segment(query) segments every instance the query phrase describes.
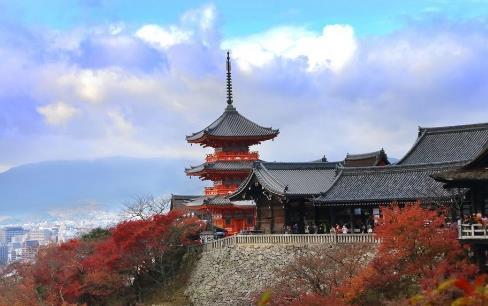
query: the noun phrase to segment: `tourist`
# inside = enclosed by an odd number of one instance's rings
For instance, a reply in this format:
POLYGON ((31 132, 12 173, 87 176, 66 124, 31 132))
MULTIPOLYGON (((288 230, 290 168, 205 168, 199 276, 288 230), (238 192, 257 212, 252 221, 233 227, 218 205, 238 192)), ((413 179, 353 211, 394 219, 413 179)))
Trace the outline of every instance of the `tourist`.
POLYGON ((310 234, 310 228, 308 224, 306 225, 305 226, 305 234, 310 234))
POLYGON ((324 224, 320 224, 318 228, 318 229, 317 233, 320 234, 324 234, 325 232, 325 228, 324 224))
POLYGON ((332 225, 330 229, 330 234, 337 234, 336 230, 332 225))
POLYGON ((292 234, 298 234, 299 232, 299 228, 298 224, 295 223, 292 228, 292 234))
POLYGON ((348 229, 345 223, 342 228, 342 232, 343 234, 347 234, 348 233, 348 229))
POLYGON ((342 227, 338 224, 336 224, 335 229, 336 233, 339 233, 337 234, 341 233, 342 229, 342 227))
POLYGON ((370 225, 367 226, 367 231, 368 233, 372 233, 373 231, 372 226, 370 225))

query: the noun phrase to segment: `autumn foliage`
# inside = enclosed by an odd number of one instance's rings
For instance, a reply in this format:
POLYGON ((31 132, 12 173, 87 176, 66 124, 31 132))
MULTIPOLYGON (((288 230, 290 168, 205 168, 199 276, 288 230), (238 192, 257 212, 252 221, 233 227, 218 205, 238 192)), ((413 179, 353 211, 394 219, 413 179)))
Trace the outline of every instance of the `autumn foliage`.
POLYGON ((339 291, 343 293, 346 301, 352 304, 367 305, 380 305, 391 300, 399 300, 414 295, 420 291, 434 288, 444 281, 449 278, 472 277, 476 272, 476 267, 467 261, 466 252, 457 239, 457 233, 455 228, 446 226, 445 217, 441 212, 423 208, 418 202, 401 207, 397 205, 382 208, 382 216, 380 226, 377 227, 377 235, 381 240, 376 256, 367 267, 352 280, 351 285, 343 286, 339 291))
MULTIPOLYGON (((443 211, 427 209, 419 203, 411 203, 403 206, 393 205, 381 208, 380 224, 375 228, 375 234, 380 240, 374 257, 368 264, 354 265, 354 258, 365 255, 359 248, 344 252, 337 251, 336 255, 346 264, 350 265, 350 270, 337 263, 333 257, 320 255, 306 260, 300 259, 286 268, 282 281, 268 289, 269 300, 267 305, 384 305, 449 305, 456 301, 457 305, 482 305, 487 297, 485 278, 474 280, 477 272, 477 267, 468 262, 467 251, 458 241, 456 228, 446 225, 443 211)), ((345 246, 345 250, 355 246, 345 246)))
POLYGON ((0 288, 0 305, 36 305, 41 304, 50 305, 73 304, 104 305, 115 300, 122 304, 132 303, 141 299, 142 295, 152 288, 163 288, 170 281, 175 278, 190 246, 199 242, 195 238, 203 225, 196 219, 183 218, 177 213, 172 212, 166 215, 156 215, 146 220, 127 221, 119 224, 104 235, 100 232, 58 245, 52 245, 40 250, 35 263, 15 264, 4 271, 0 288))
MULTIPOLYGON (((323 305, 321 299, 327 297, 327 302, 331 301, 333 291, 341 284, 349 282, 365 265, 374 253, 374 247, 370 244, 354 244, 356 245, 333 246, 325 246, 313 248, 306 254, 298 256, 295 261, 290 264, 276 276, 279 280, 271 288, 266 288, 265 293, 269 294, 269 300, 268 305, 300 305, 305 301, 310 303, 310 305, 323 305)), ((337 299, 335 305, 340 305, 337 299)))

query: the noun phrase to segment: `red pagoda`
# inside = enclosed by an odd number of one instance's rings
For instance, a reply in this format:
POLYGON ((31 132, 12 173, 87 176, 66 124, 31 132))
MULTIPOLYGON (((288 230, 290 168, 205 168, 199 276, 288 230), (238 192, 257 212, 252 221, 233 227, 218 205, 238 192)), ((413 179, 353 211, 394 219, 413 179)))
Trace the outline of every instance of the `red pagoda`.
POLYGON ((207 155, 204 164, 186 169, 185 171, 188 176, 197 176, 204 180, 209 180, 213 181, 213 186, 204 188, 204 197, 194 199, 185 206, 204 214, 211 216, 210 222, 215 226, 225 229, 232 234, 254 227, 255 221, 255 205, 236 201, 230 201, 227 196, 233 193, 250 173, 253 162, 259 160, 258 152, 249 150, 249 147, 274 138, 278 135, 279 130, 260 126, 241 115, 236 109, 233 104, 231 72, 231 66, 229 52, 227 52, 227 106, 223 114, 207 127, 185 138, 190 143, 197 143, 204 147, 213 147, 215 153, 207 155))

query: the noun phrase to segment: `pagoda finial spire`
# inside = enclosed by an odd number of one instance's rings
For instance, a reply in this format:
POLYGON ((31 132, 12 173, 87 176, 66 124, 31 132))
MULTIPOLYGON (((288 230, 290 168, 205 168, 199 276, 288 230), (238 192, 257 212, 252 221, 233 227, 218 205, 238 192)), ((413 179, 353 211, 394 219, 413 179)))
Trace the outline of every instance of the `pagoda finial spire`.
POLYGON ((231 106, 233 102, 232 95, 232 87, 231 70, 230 53, 231 52, 227 51, 227 60, 226 64, 227 78, 227 103, 230 107, 231 106))

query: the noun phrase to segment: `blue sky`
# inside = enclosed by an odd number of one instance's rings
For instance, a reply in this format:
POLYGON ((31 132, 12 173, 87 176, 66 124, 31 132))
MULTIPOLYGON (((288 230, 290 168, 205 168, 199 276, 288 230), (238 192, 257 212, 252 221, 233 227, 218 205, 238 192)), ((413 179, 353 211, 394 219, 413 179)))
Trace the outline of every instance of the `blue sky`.
POLYGON ((148 1, 73 1, 0 1, 0 159, 0 172, 17 165, 48 160, 85 159, 115 156, 200 160, 205 151, 185 143, 184 136, 202 128, 219 116, 225 106, 225 51, 231 48, 236 107, 245 115, 263 125, 279 128, 281 132, 276 141, 263 144, 260 148, 264 160, 313 160, 325 154, 330 160, 343 158, 346 153, 359 153, 384 148, 390 156, 401 157, 415 140, 417 126, 426 126, 483 122, 488 119, 488 1, 478 1, 148 1))
POLYGON ((27 25, 48 27, 58 29, 69 29, 74 27, 89 26, 122 22, 136 27, 149 23, 165 24, 177 22, 180 15, 187 11, 206 4, 213 4, 221 17, 221 31, 226 36, 247 35, 280 25, 289 25, 306 26, 314 30, 320 30, 324 24, 349 24, 354 27, 358 36, 369 35, 379 35, 391 32, 419 19, 436 17, 457 20, 485 17, 488 12, 487 2, 483 0, 448 1, 442 0, 427 1, 383 1, 376 0, 364 1, 261 1, 257 0, 241 1, 221 1, 205 2, 192 0, 182 1, 138 1, 136 6, 133 1, 87 0, 65 1, 32 1, 6 1, 3 6, 8 17, 27 25))

